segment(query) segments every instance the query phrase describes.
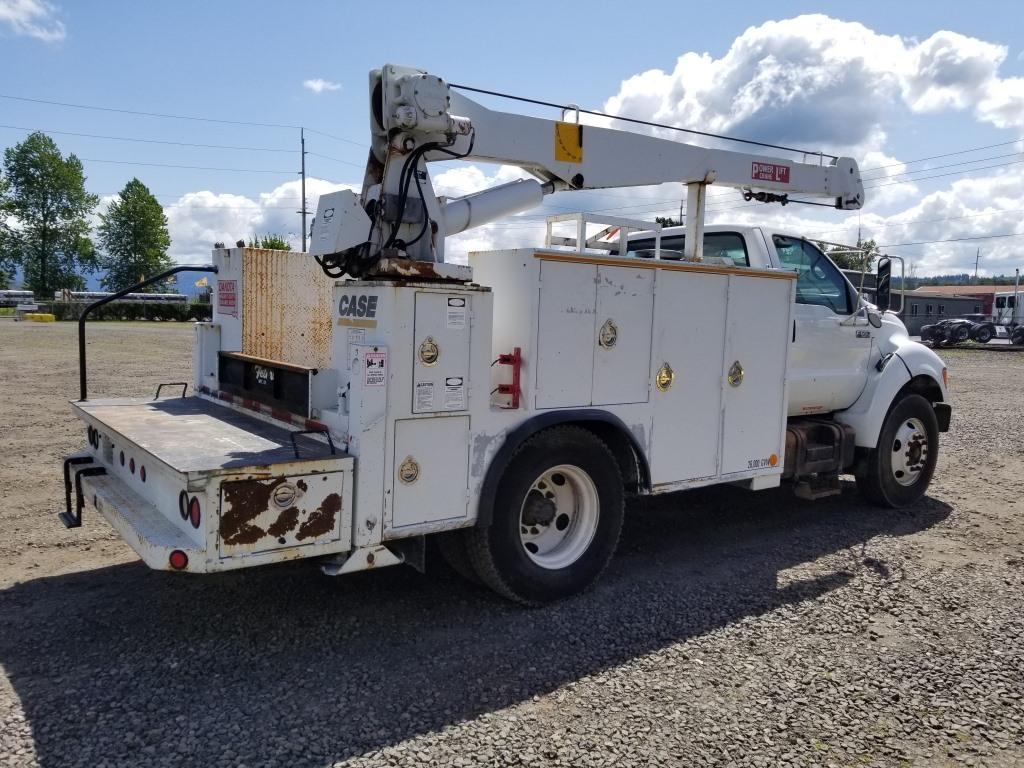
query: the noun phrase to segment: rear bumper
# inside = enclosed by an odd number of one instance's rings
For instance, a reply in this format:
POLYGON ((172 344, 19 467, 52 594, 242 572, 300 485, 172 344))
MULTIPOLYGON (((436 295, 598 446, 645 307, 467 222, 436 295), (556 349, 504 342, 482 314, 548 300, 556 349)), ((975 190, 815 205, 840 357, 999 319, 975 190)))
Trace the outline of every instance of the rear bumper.
POLYGON ((939 432, 948 432, 951 419, 951 405, 944 402, 936 402, 933 405, 938 424, 939 432))
MULTIPOLYGON (((204 572, 208 571, 205 553, 155 507, 111 475, 97 475, 83 478, 82 485, 83 495, 87 506, 94 508, 121 536, 150 568, 161 570, 177 570, 193 572, 204 572), (175 551, 185 555, 185 568, 171 567, 172 555, 175 551)), ((181 563, 181 555, 175 555, 175 560, 181 563)))

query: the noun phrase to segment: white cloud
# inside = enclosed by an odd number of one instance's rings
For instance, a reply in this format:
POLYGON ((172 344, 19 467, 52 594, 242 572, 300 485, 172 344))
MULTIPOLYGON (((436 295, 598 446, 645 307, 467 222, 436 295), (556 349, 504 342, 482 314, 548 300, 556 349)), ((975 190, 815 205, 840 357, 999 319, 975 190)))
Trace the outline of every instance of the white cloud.
POLYGON ((60 42, 67 36, 63 22, 56 18, 56 8, 44 0, 0 0, 0 24, 5 24, 17 35, 22 35, 36 38, 45 42, 60 42))
MULTIPOLYGON (((300 180, 285 182, 269 192, 259 194, 256 199, 240 195, 199 191, 186 194, 164 208, 172 241, 170 255, 179 263, 194 261, 201 263, 208 261, 213 244, 217 241, 232 245, 238 240, 248 240, 252 235, 275 234, 283 235, 295 247, 300 247, 302 233, 299 213, 301 196, 300 180)), ((310 215, 309 221, 315 213, 318 197, 324 193, 341 189, 358 189, 354 185, 338 184, 315 178, 307 178, 306 189, 310 215)))
POLYGON ((325 91, 336 91, 341 89, 341 84, 320 78, 308 79, 303 81, 303 87, 315 93, 319 94, 325 91))
POLYGON ((859 23, 842 21, 818 14, 768 22, 743 32, 720 59, 705 53, 687 52, 679 57, 670 73, 656 68, 624 79, 617 94, 606 101, 606 112, 769 142, 857 154, 879 149, 880 128, 898 107, 918 112, 974 108, 977 118, 1001 127, 1024 126, 1024 78, 999 78, 999 68, 1008 53, 1006 47, 948 31, 937 32, 922 42, 878 33, 859 23))

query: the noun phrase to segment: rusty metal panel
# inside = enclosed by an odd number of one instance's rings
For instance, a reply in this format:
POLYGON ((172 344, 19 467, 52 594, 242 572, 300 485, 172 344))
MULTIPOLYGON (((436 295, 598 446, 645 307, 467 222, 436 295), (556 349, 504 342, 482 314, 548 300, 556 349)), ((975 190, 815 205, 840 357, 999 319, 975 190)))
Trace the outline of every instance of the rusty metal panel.
POLYGON ((246 248, 243 253, 242 308, 242 354, 314 368, 330 367, 333 310, 332 303, 333 281, 324 274, 317 263, 308 254, 264 249, 246 248))
POLYGON ((220 490, 220 513, 218 529, 219 552, 222 558, 337 540, 341 534, 345 472, 332 472, 295 476, 244 479, 224 482, 220 490))

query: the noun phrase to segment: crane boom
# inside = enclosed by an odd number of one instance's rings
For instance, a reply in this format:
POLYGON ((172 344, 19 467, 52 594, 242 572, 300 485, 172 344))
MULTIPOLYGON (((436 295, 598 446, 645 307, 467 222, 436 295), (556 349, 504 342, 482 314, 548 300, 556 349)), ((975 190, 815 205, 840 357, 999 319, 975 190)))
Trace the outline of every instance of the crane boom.
POLYGON ((687 238, 687 257, 700 259, 707 185, 764 191, 755 196, 764 201, 784 201, 793 193, 828 199, 838 209, 860 209, 865 195, 856 160, 812 154, 813 163, 692 144, 600 126, 580 124, 578 112, 575 121, 554 120, 491 110, 455 90, 439 77, 417 69, 389 65, 370 73, 371 146, 361 194, 344 191, 321 196, 309 249, 327 270, 359 275, 384 255, 434 262, 444 262, 444 237, 540 205, 544 195, 557 191, 642 186, 678 181, 687 185, 687 223, 694 236, 687 238), (456 159, 501 163, 521 167, 536 178, 511 182, 451 201, 435 196, 427 168, 428 163, 456 159))

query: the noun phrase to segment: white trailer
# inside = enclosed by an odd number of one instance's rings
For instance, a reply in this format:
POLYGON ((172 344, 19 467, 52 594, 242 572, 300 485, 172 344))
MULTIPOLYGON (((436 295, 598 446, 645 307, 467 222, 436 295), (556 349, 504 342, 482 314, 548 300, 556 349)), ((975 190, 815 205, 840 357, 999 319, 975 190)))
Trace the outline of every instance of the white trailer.
POLYGON ((852 159, 803 163, 711 150, 633 134, 491 112, 452 92, 443 81, 416 70, 388 67, 371 74, 372 146, 363 193, 340 192, 320 198, 310 255, 241 248, 215 250, 214 320, 196 325, 193 396, 95 402, 84 397, 72 406, 87 425, 89 447, 65 463, 66 525, 79 525, 86 505, 105 516, 152 568, 200 573, 313 557, 329 575, 406 562, 423 568, 427 536, 454 566, 514 600, 534 605, 576 593, 595 581, 615 551, 627 497, 725 483, 761 490, 787 482, 809 500, 839 492, 839 474, 851 472, 871 500, 890 506, 910 505, 924 493, 936 465, 939 432, 948 428, 950 410, 942 361, 908 336, 897 317, 866 305, 829 259, 805 239, 754 227, 703 227, 703 201, 708 183, 758 188, 764 200, 795 192, 831 198, 838 207, 859 208, 864 194, 852 159), (443 262, 444 236, 535 203, 552 189, 649 184, 671 179, 690 183, 688 231, 621 219, 598 222, 622 233, 612 247, 590 234, 588 216, 577 216, 574 237, 549 237, 538 247, 471 254, 469 266, 443 262), (431 195, 426 163, 453 155, 521 164, 539 177, 448 202, 431 195))

